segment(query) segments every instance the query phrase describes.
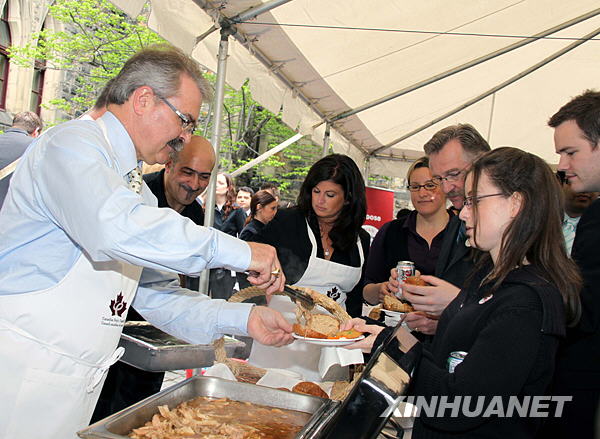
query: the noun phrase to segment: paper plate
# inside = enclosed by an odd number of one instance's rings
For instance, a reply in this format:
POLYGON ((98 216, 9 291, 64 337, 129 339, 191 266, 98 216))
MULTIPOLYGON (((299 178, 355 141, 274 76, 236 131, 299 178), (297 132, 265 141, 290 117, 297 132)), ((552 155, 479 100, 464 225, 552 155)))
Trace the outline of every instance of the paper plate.
POLYGON ((343 338, 337 339, 325 339, 305 337, 297 335, 298 334, 293 333, 293 337, 298 340, 308 343, 317 345, 338 347, 348 345, 356 342, 365 338, 364 335, 362 335, 356 338, 350 339, 343 338))
POLYGON ((408 313, 404 312, 400 312, 383 309, 382 310, 383 312, 390 317, 401 318, 406 314, 408 313))

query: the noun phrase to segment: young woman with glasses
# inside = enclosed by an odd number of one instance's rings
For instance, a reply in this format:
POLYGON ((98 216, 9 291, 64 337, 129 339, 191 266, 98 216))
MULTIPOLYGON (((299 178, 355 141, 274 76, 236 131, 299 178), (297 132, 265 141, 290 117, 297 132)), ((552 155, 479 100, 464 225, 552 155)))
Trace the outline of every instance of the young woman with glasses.
MULTIPOLYGON (((567 325, 575 325, 580 315, 579 291, 581 279, 575 264, 567 255, 561 232, 562 199, 558 183, 548 165, 539 157, 515 148, 504 147, 493 150, 475 161, 466 178, 466 199, 460 217, 465 221, 470 244, 485 253, 459 294, 447 307, 440 318, 437 334, 429 345, 418 342, 407 352, 419 359, 412 375, 411 394, 431 401, 434 396, 445 395, 449 402, 461 401, 460 410, 451 415, 447 409, 442 416, 430 416, 424 412, 416 419, 412 435, 413 439, 455 437, 534 438, 544 418, 536 415, 537 409, 521 414, 513 409, 510 415, 500 416, 516 404, 527 407, 535 397, 549 395, 559 341, 565 336, 567 325), (469 396, 471 402, 464 408, 465 396, 469 396), (484 414, 495 401, 496 409, 484 414)), ((382 342, 391 331, 354 319, 353 327, 373 334, 350 347, 368 350, 382 342)), ((401 341, 411 336, 402 328, 395 334, 401 341)))
MULTIPOLYGON (((373 304, 381 302, 385 295, 393 295, 398 291, 388 282, 392 268, 396 268, 397 261, 408 260, 415 262, 415 268, 423 274, 434 274, 437 260, 440 252, 444 235, 450 216, 446 208, 446 199, 440 185, 432 181, 428 158, 422 157, 414 162, 407 173, 408 188, 415 210, 406 217, 399 220, 394 220, 384 225, 379 231, 373 241, 367 262, 363 292, 363 296, 367 302, 373 304)), ((396 279, 396 271, 391 275, 396 279)))

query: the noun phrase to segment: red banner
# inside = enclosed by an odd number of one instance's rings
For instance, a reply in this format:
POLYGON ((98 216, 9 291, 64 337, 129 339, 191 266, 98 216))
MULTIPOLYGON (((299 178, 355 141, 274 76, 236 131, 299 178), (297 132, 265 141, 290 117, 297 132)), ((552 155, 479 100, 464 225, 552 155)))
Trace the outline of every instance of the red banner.
POLYGON ((366 187, 367 211, 367 216, 363 227, 371 234, 372 238, 382 225, 390 221, 394 218, 394 191, 383 189, 370 187, 366 187))

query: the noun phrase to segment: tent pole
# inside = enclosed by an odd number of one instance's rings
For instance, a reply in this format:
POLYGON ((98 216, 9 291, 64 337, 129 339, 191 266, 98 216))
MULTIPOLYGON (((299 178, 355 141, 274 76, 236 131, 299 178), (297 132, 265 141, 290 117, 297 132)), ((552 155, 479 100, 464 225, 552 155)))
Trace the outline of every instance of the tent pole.
MULTIPOLYGON (((231 34, 231 28, 228 26, 221 28, 221 37, 219 47, 218 58, 217 75, 215 87, 215 101, 213 107, 214 111, 213 122, 213 130, 211 140, 215 153, 216 160, 206 192, 207 196, 205 200, 204 208, 205 212, 204 226, 209 227, 214 224, 214 215, 216 182, 219 165, 219 158, 222 117, 227 60, 228 48, 228 39, 231 34)), ((209 269, 201 271, 199 285, 199 291, 208 294, 209 290, 209 269)))
POLYGON ((488 126, 487 136, 486 140, 489 145, 490 141, 492 128, 494 112, 495 108, 496 93, 492 93, 492 100, 491 104, 489 121, 488 126))
POLYGON ((365 158, 364 165, 364 180, 365 186, 368 186, 370 174, 370 156, 366 156, 365 158))
MULTIPOLYGON (((600 29, 597 29, 566 47, 553 54, 500 84, 490 89, 476 97, 467 101, 454 109, 438 117, 416 129, 384 145, 373 150, 369 155, 374 156, 378 153, 414 135, 451 116, 476 103, 493 94, 533 72, 577 47, 600 33, 600 29)), ((377 158, 383 158, 381 155, 377 158)))
POLYGON ((265 160, 269 157, 281 151, 289 146, 304 136, 298 133, 276 146, 270 149, 254 159, 240 167, 230 174, 233 178, 265 160))
POLYGON ((483 56, 424 80, 393 93, 340 114, 328 119, 328 122, 334 122, 339 120, 356 114, 421 88, 487 61, 502 55, 552 34, 600 14, 600 9, 596 9, 587 13, 568 21, 546 30, 508 46, 483 56))
POLYGON ((331 125, 327 122, 325 129, 323 141, 322 157, 324 157, 328 155, 330 140, 330 129, 331 125))

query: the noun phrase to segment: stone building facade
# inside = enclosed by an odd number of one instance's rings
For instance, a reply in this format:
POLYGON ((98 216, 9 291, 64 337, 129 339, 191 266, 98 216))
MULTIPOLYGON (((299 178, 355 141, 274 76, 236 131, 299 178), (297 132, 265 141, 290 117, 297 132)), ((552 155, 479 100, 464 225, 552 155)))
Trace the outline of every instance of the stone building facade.
POLYGON ((42 104, 58 97, 62 94, 63 73, 55 70, 45 69, 43 63, 37 63, 29 67, 22 67, 10 62, 7 55, 7 48, 11 45, 23 45, 30 41, 34 33, 40 31, 43 27, 55 29, 59 29, 63 24, 54 20, 48 14, 48 8, 53 0, 0 0, 0 7, 2 12, 0 26, 0 129, 4 129, 12 124, 12 118, 15 113, 27 110, 37 112, 45 123, 52 122, 59 118, 58 110, 50 110, 43 108, 42 104))

